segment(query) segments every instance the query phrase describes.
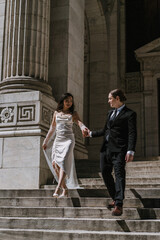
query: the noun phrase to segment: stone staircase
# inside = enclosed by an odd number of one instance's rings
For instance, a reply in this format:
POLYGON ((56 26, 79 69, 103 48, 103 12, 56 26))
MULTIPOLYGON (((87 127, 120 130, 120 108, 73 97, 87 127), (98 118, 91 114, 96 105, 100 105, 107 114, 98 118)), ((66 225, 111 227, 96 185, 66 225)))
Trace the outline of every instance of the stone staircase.
POLYGON ((115 240, 160 240, 160 177, 159 173, 160 165, 160 160, 150 161, 135 162, 127 164, 127 176, 126 197, 124 203, 124 214, 120 217, 113 217, 110 210, 107 209, 107 205, 110 200, 108 193, 101 178, 98 162, 94 161, 90 162, 85 160, 78 160, 76 164, 78 171, 79 182, 82 188, 77 190, 70 190, 68 198, 55 199, 51 196, 56 185, 46 185, 37 190, 0 190, 0 239, 7 240, 13 239, 19 240, 24 239, 33 240, 37 239, 48 240, 73 240, 77 239, 90 240, 115 240))

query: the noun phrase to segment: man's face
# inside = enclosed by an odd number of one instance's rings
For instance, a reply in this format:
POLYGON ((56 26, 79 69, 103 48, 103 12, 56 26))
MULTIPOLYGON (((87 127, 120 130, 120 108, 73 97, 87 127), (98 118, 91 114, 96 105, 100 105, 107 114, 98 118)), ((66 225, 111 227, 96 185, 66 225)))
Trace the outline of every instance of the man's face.
POLYGON ((118 108, 119 106, 120 101, 118 95, 115 99, 109 92, 108 99, 108 103, 109 103, 111 108, 118 108))

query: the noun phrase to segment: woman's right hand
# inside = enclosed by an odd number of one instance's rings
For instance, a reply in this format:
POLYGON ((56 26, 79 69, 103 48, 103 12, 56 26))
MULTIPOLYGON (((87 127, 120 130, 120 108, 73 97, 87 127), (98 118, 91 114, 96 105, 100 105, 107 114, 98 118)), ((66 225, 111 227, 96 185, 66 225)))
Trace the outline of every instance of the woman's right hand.
POLYGON ((90 130, 88 128, 84 128, 86 129, 82 130, 83 137, 89 137, 90 130))
POLYGON ((45 143, 42 145, 42 147, 45 151, 47 147, 47 145, 45 143))

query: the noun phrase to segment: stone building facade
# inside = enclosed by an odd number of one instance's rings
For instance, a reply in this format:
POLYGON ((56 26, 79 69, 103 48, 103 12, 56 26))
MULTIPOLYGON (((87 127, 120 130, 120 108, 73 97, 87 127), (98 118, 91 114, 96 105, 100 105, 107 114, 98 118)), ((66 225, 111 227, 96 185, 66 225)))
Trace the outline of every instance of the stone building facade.
MULTIPOLYGON (((76 108, 82 120, 91 130, 102 128, 109 108, 107 102, 108 92, 116 87, 121 88, 126 92, 128 100, 127 105, 137 112, 138 138, 136 154, 136 158, 155 156, 159 156, 159 142, 160 130, 159 121, 160 109, 159 105, 160 101, 160 33, 156 30, 150 35, 154 37, 147 42, 141 41, 137 38, 131 38, 138 27, 134 28, 131 9, 135 9, 135 1, 119 0, 0 0, 0 122, 0 188, 16 188, 21 189, 36 188, 45 183, 51 174, 46 164, 41 146, 49 126, 59 98, 63 92, 70 92, 74 95, 76 108), (141 66, 138 70, 128 66, 134 66, 134 61, 141 66), (136 48, 133 47, 136 41, 137 40, 136 48), (130 35, 129 29, 133 30, 130 35)), ((87 159, 91 161, 99 158, 99 150, 102 139, 83 139, 78 127, 74 126, 76 137, 75 158, 80 159, 87 159)), ((141 0, 138 10, 144 11, 147 17, 148 0, 141 0)), ((158 18, 158 24, 160 18, 155 9, 160 6, 159 0, 153 0, 152 10, 158 18)), ((142 19, 140 13, 136 20, 142 19)))

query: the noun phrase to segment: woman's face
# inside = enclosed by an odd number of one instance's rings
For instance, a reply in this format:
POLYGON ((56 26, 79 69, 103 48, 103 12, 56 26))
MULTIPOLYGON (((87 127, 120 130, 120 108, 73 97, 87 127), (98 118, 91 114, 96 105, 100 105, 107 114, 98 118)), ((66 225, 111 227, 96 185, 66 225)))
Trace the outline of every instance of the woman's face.
POLYGON ((64 109, 68 109, 72 106, 73 102, 73 99, 70 95, 69 97, 65 99, 63 103, 63 107, 64 109))

